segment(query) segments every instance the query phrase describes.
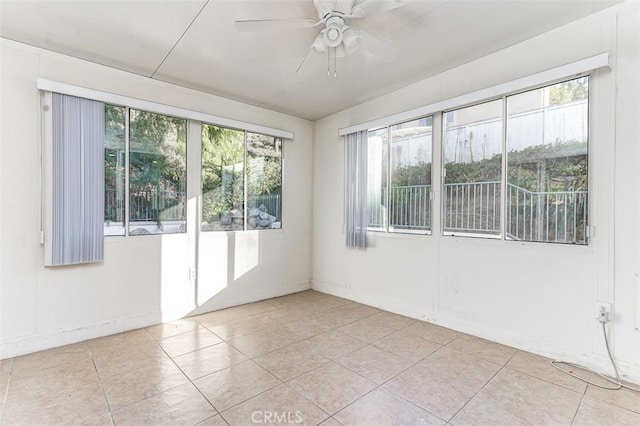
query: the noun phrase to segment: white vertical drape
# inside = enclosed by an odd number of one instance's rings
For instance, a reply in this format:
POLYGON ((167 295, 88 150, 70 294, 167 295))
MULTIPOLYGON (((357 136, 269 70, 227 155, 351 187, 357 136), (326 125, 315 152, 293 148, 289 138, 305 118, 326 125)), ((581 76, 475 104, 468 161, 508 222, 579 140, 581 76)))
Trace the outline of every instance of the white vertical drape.
POLYGON ((104 158, 105 112, 104 103, 71 96, 53 93, 52 97, 51 178, 51 241, 45 242, 52 245, 51 250, 46 251, 52 255, 45 263, 49 265, 62 265, 97 262, 102 262, 104 254, 104 158))
POLYGON ((367 131, 359 131, 347 135, 347 161, 346 184, 346 246, 356 248, 367 248, 367 227, 368 223, 367 208, 367 131))

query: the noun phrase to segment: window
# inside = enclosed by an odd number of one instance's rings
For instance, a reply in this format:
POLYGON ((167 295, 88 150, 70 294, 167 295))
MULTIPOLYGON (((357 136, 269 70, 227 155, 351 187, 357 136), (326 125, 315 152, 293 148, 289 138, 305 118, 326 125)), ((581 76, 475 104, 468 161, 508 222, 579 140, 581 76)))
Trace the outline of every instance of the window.
POLYGON ((497 100, 445 113, 443 118, 444 132, 443 141, 445 176, 443 191, 444 233, 478 236, 501 236, 510 240, 581 244, 587 244, 588 184, 588 91, 589 77, 583 77, 504 97, 497 100), (501 175, 504 166, 506 170, 506 176, 501 175), (503 145, 503 133, 507 137, 503 145))
POLYGON ((368 230, 383 231, 387 229, 387 208, 388 204, 387 200, 388 194, 387 186, 388 174, 388 128, 384 128, 368 132, 367 149, 367 200, 368 230))
POLYGON ((432 155, 432 116, 423 118, 368 132, 367 169, 367 194, 369 230, 410 233, 417 232, 422 234, 431 230, 431 177, 432 155))
POLYGON ((421 119, 391 126, 391 185, 389 223, 389 232, 400 232, 427 231, 431 229, 431 208, 430 204, 431 182, 432 148, 432 117, 426 117, 421 119))
POLYGON ((283 143, 282 139, 264 135, 246 132, 247 158, 247 203, 248 207, 247 220, 247 229, 276 229, 281 228, 282 161, 283 143))
POLYGON ((129 235, 172 233, 186 232, 186 120, 138 110, 130 109, 129 176, 129 235))
POLYGON ((126 144, 125 136, 126 120, 126 109, 123 107, 105 104, 105 148, 104 159, 105 163, 104 202, 104 235, 125 235, 125 212, 126 202, 125 180, 126 144))
POLYGON ((445 173, 443 193, 444 217, 444 233, 459 233, 500 236, 500 218, 502 167, 502 135, 503 131, 502 110, 502 99, 444 113, 444 161, 445 173))
POLYGON ((244 131, 228 129, 207 124, 202 124, 202 219, 201 230, 206 231, 223 230, 227 231, 244 230, 244 131))
POLYGON ((200 164, 190 165, 190 173, 201 173, 202 197, 196 197, 197 187, 192 199, 202 207, 201 215, 192 215, 202 224, 195 226, 204 231, 222 230, 226 231, 276 229, 282 228, 283 156, 284 142, 294 136, 292 132, 257 125, 85 88, 39 79, 38 88, 42 91, 43 109, 43 175, 47 184, 43 192, 43 233, 45 248, 45 258, 48 265, 84 262, 77 254, 86 248, 88 261, 101 260, 104 236, 187 233, 187 145, 202 147, 200 164), (58 261, 52 242, 70 252, 71 256, 58 261), (202 119, 224 123, 236 129, 203 123, 202 119), (81 246, 78 250, 68 242, 71 237, 81 246))
POLYGON ((581 244, 586 244, 588 177, 588 77, 584 77, 507 97, 507 199, 506 238, 518 240, 581 244))
POLYGON ((225 128, 207 124, 202 125, 202 219, 201 230, 206 231, 234 231, 248 229, 278 229, 282 227, 282 169, 283 139, 266 135, 225 128))
POLYGON ((186 232, 186 136, 187 120, 179 118, 113 105, 105 104, 104 217, 104 236, 127 235, 127 222, 129 235, 176 233, 186 232))

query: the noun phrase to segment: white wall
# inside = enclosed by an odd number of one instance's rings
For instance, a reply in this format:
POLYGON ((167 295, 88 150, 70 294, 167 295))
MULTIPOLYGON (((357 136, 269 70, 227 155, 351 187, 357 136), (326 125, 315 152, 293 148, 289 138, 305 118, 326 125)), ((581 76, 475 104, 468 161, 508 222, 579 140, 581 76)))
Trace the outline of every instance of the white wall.
MULTIPOLYGON (((544 355, 581 363, 611 373, 599 324, 595 319, 595 301, 613 302, 614 320, 609 327, 616 357, 624 374, 640 382, 640 332, 634 329, 634 321, 638 321, 638 277, 640 266, 640 167, 639 127, 640 95, 638 80, 640 73, 640 3, 629 2, 529 40, 316 122, 314 136, 314 161, 313 286, 317 289, 443 325, 544 355), (344 148, 338 129, 460 95, 588 57, 606 51, 612 52, 613 69, 597 71, 592 79, 592 127, 590 157, 590 217, 597 234, 588 247, 515 242, 440 236, 439 191, 434 209, 434 234, 430 236, 369 234, 374 243, 366 251, 346 249, 344 241, 344 148)), ((439 166, 434 166, 434 187, 439 188, 439 166)), ((434 141, 441 128, 435 122, 434 141)), ((440 155, 440 148, 435 146, 434 159, 440 155)))
MULTIPOLYGON (((7 357, 152 324, 160 321, 302 290, 310 287, 311 269, 311 234, 312 122, 157 81, 7 40, 0 39, 0 137, 0 358, 7 357), (45 268, 43 249, 39 242, 41 201, 40 192, 40 104, 36 81, 39 77, 271 127, 294 131, 295 139, 284 147, 283 230, 241 232, 229 236, 225 233, 202 236, 199 253, 195 248, 195 226, 192 220, 187 234, 162 236, 108 237, 105 244, 105 260, 103 264, 67 267, 45 268), (200 258, 197 284, 190 279, 190 270, 196 267, 196 252, 200 258)), ((195 216, 196 198, 188 200, 190 219, 195 216)))

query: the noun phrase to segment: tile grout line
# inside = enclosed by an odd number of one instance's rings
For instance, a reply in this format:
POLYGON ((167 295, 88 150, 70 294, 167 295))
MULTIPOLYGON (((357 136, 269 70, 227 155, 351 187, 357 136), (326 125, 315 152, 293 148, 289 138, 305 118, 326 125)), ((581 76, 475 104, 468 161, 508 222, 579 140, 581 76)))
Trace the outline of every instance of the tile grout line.
POLYGON ((414 367, 431 356, 446 346, 441 344, 440 347, 419 360, 415 362, 405 369, 401 371, 383 383, 378 387, 392 393, 401 399, 425 412, 426 412, 433 416, 446 422, 446 421, 439 416, 424 408, 416 404, 394 391, 383 386, 396 378, 409 369, 414 367))
POLYGON ((458 409, 447 421, 447 423, 450 423, 478 394, 505 368, 508 363, 517 353, 517 351, 492 375, 471 397, 463 404, 463 406, 458 409))
MULTIPOLYGON (((432 354, 440 350, 443 346, 441 347, 419 360, 414 362, 410 365, 393 376, 380 384, 377 383, 368 378, 363 376, 357 372, 348 367, 343 365, 336 361, 337 364, 347 369, 353 373, 376 385, 374 388, 359 397, 332 415, 332 416, 340 412, 359 401, 366 396, 376 390, 381 389, 392 393, 412 405, 438 418, 441 418, 421 407, 420 407, 393 391, 387 389, 383 386, 398 376, 427 358, 432 354)), ((368 343, 364 347, 355 350, 361 349, 367 346, 372 346, 374 347, 401 358, 400 356, 373 345, 373 343, 368 343)), ((355 351, 344 354, 346 355, 355 351)), ((383 338, 376 340, 377 341, 383 338)))
POLYGON ((587 391, 586 387, 585 390, 581 397, 580 401, 576 408, 575 412, 572 417, 572 419, 570 423, 572 425, 574 424, 579 411, 582 406, 584 399, 586 395, 586 389, 587 391))
POLYGON ((13 373, 13 370, 15 361, 15 357, 14 356, 11 360, 11 364, 9 370, 9 374, 7 382, 7 386, 4 393, 2 402, 2 406, 0 412, 0 424, 2 424, 2 420, 5 414, 5 410, 9 391, 10 386, 13 373))
MULTIPOLYGON (((527 376, 561 388, 567 390, 580 394, 581 392, 575 390, 561 384, 551 381, 551 380, 534 375, 528 372, 522 371, 512 367, 507 367, 508 361, 505 365, 509 370, 514 371, 527 376)), ((512 358, 520 352, 528 354, 532 354, 533 353, 517 349, 516 352, 512 358)), ((588 388, 588 384, 582 392, 582 393, 586 393, 588 388)), ((574 379, 577 380, 579 379, 574 379)))
MULTIPOLYGON (((176 362, 164 349, 159 343, 154 341, 158 346, 162 352, 166 354, 166 355, 171 361, 185 377, 188 381, 207 402, 213 409, 217 416, 221 414, 217 409, 202 392, 176 362)), ((179 385, 172 388, 156 394, 152 396, 158 395, 169 390, 171 390, 184 385, 179 385)), ((146 333, 151 337, 147 330, 145 328, 146 333)), ((149 398, 144 398, 147 399, 149 398)))
POLYGON ((112 412, 111 405, 107 396, 103 382, 100 374, 97 368, 90 345, 85 343, 91 359, 91 361, 97 376, 107 408, 109 416, 111 423, 111 425, 115 425, 115 423, 112 412))

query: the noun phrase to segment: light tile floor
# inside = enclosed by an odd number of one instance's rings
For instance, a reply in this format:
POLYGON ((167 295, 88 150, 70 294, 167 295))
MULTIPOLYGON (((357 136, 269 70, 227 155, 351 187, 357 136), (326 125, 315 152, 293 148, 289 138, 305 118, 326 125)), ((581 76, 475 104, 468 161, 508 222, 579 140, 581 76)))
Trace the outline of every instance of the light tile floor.
POLYGON ((244 305, 164 324, 6 360, 0 361, 0 394, 2 398, 1 424, 158 425, 162 424, 241 425, 281 423, 312 425, 510 425, 640 425, 640 395, 629 391, 606 391, 586 384, 552 368, 546 359, 489 341, 321 293, 310 291, 244 305))

